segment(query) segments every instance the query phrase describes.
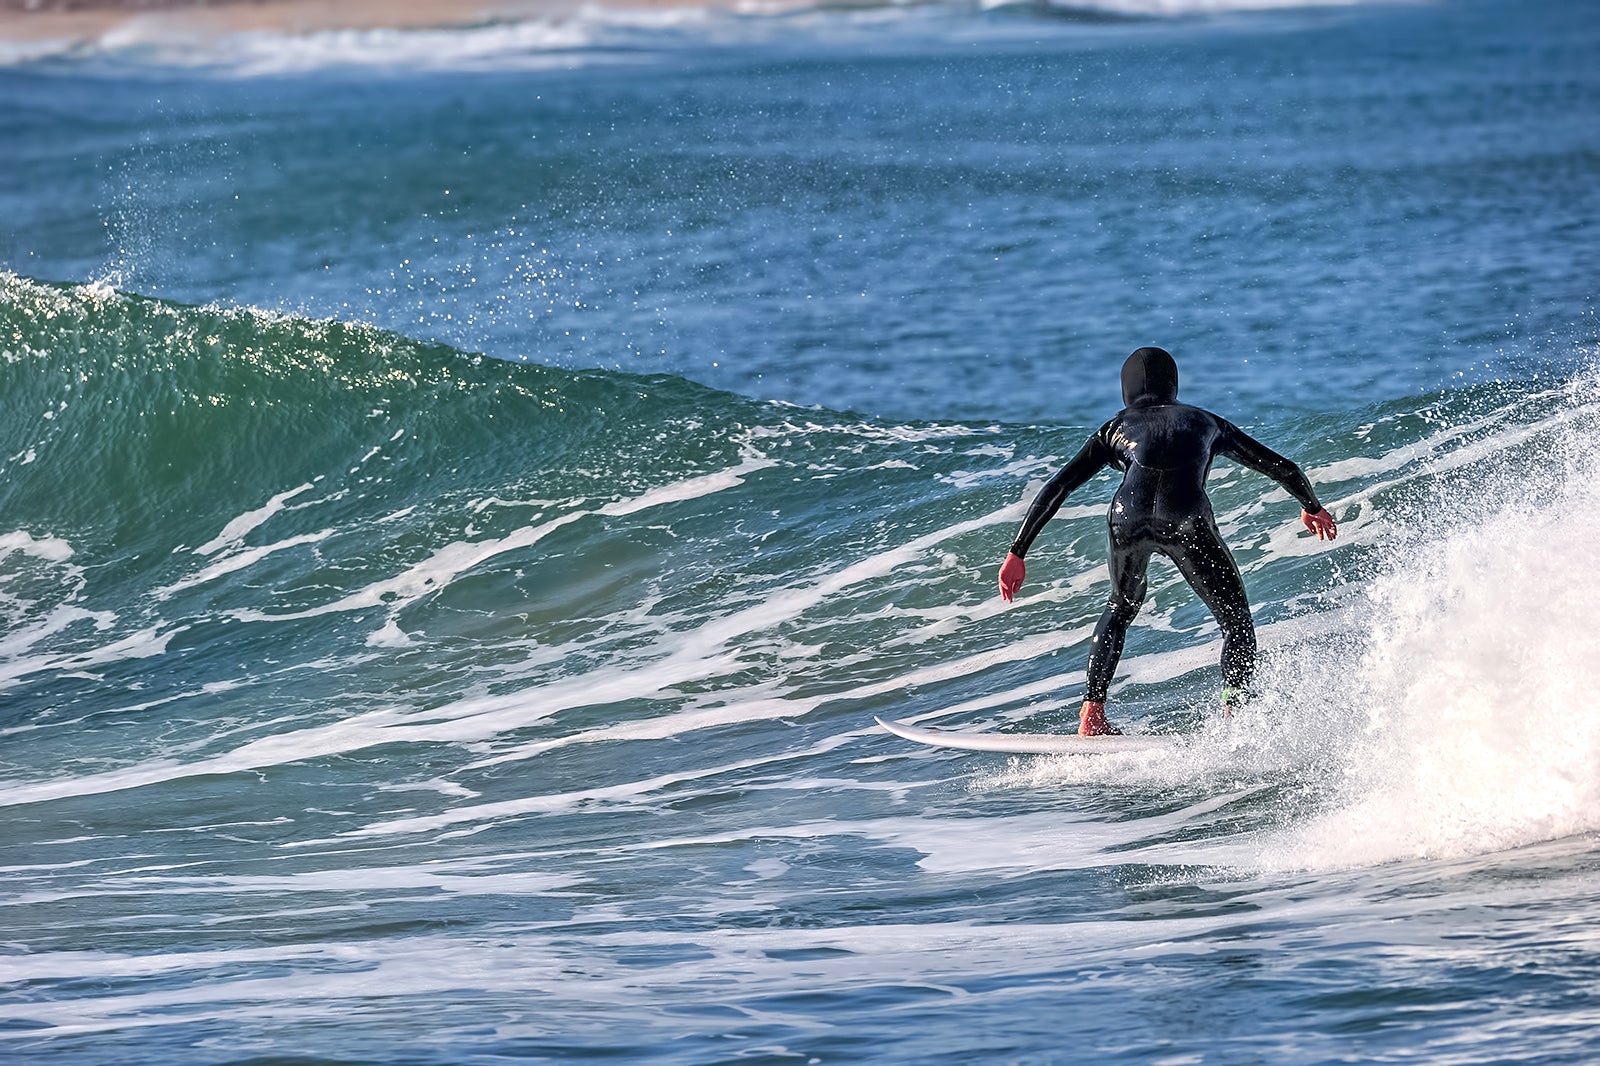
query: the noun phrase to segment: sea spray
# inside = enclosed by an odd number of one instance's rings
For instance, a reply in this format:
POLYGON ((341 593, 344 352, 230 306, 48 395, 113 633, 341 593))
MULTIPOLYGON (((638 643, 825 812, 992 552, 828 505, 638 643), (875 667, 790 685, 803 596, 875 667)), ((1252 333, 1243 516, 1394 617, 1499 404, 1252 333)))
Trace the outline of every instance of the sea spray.
POLYGON ((1592 621, 1600 580, 1593 563, 1593 517, 1600 494, 1600 379, 1590 370, 1570 383, 1557 425, 1446 482, 1417 519, 1427 527, 1398 535, 1390 570, 1373 581, 1356 613, 1364 647, 1349 667, 1345 722, 1360 738, 1347 752, 1327 811, 1292 829, 1269 852, 1274 863, 1320 866, 1483 854, 1600 829, 1600 721, 1587 698, 1600 663, 1600 630, 1592 621))

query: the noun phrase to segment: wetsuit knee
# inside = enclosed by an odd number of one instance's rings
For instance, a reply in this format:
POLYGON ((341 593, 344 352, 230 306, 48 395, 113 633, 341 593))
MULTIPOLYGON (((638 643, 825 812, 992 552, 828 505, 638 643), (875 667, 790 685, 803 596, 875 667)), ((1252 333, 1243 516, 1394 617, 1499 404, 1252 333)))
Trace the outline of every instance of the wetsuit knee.
POLYGON ((1114 593, 1107 603, 1105 612, 1107 620, 1124 628, 1131 624, 1142 608, 1143 598, 1135 599, 1114 593))

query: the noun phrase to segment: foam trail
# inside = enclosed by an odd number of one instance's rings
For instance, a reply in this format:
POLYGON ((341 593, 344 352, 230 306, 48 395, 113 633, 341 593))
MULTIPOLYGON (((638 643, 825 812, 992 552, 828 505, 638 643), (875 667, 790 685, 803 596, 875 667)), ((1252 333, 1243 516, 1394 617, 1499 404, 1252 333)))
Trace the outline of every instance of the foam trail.
POLYGON ((204 569, 169 585, 153 589, 150 595, 156 599, 165 599, 180 591, 216 580, 229 574, 245 569, 278 552, 324 541, 334 534, 334 529, 324 529, 317 532, 295 536, 270 544, 242 550, 225 555, 204 569))
MULTIPOLYGON (((736 666, 736 653, 730 650, 736 640, 790 621, 852 586, 889 573, 951 537, 994 524, 1013 511, 1008 507, 938 530, 845 567, 805 587, 779 593, 756 605, 703 624, 664 660, 627 675, 616 699, 624 693, 641 696, 659 692, 664 686, 711 674, 710 666, 736 666)), ((616 739, 655 739, 732 722, 799 716, 838 696, 834 694, 803 702, 784 699, 740 703, 711 711, 687 711, 641 723, 622 723, 578 736, 535 742, 473 764, 473 769, 523 759, 564 744, 616 739)), ((999 656, 986 653, 929 671, 940 678, 959 675, 991 664, 1006 654, 1019 658, 1038 653, 1039 647, 1019 645, 999 656)), ((850 692, 852 696, 874 695, 906 686, 906 678, 896 678, 850 692)), ((582 676, 564 684, 593 692, 597 682, 582 676)), ((538 698, 548 698, 550 686, 537 691, 538 698)), ((518 693, 518 703, 526 703, 529 697, 518 693)))
POLYGON ((284 509, 289 501, 314 487, 310 482, 275 495, 263 506, 239 516, 227 523, 217 537, 193 550, 195 554, 210 555, 221 549, 238 543, 250 532, 284 509))
MULTIPOLYGON (((654 489, 637 497, 614 501, 590 511, 575 511, 494 540, 459 542, 448 546, 392 578, 376 582, 325 605, 297 612, 273 613, 254 610, 233 611, 233 617, 241 621, 287 621, 387 605, 391 614, 447 586, 455 577, 507 553, 530 547, 561 527, 595 515, 622 517, 671 503, 697 499, 741 485, 748 475, 775 465, 775 461, 752 451, 735 467, 654 489)), ((200 582, 213 572, 207 571, 172 588, 200 582)), ((238 568, 225 562, 218 565, 224 571, 238 568)), ((302 543, 312 541, 321 534, 300 539, 302 543)), ((290 546, 287 542, 270 550, 290 546)))
MULTIPOLYGON (((580 675, 530 690, 491 697, 470 697, 416 716, 394 707, 351 716, 339 722, 266 736, 226 753, 189 762, 166 760, 69 778, 15 785, 0 791, 0 807, 129 789, 185 777, 238 772, 392 743, 478 743, 576 707, 659 697, 665 689, 735 669, 739 639, 789 621, 850 587, 887 574, 948 539, 995 523, 1015 510, 1010 506, 927 534, 846 567, 810 585, 779 594, 754 606, 708 622, 686 635, 664 659, 606 676, 580 675)), ((749 699, 747 693, 723 693, 727 706, 685 710, 640 722, 619 723, 573 736, 529 743, 471 765, 475 768, 524 759, 564 744, 632 739, 656 739, 737 722, 801 716, 839 697, 834 693, 799 701, 783 698, 749 699)), ((541 538, 552 525, 593 512, 579 512, 495 541, 446 549, 401 577, 375 584, 343 600, 302 614, 318 614, 382 600, 377 589, 398 591, 402 586, 418 596, 444 585, 443 578, 510 549, 507 542, 541 538), (437 582, 422 580, 424 573, 442 575, 437 582)), ((849 693, 854 697, 881 694, 913 683, 949 679, 992 667, 999 662, 1027 659, 1081 639, 1081 632, 1052 634, 921 670, 911 678, 895 677, 849 693)), ((773 462, 753 454, 742 465, 604 506, 599 513, 625 515, 677 500, 695 498, 739 484, 746 475, 773 462)), ((146 655, 159 652, 150 634, 140 634, 137 648, 146 655)))

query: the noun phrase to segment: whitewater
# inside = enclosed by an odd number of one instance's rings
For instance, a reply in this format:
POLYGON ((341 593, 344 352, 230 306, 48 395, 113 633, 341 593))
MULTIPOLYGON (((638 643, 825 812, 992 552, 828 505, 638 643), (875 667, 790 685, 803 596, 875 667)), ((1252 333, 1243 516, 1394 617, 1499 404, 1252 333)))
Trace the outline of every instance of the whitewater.
POLYGON ((641 1062, 1592 1062, 1600 1013, 1600 729, 1586 695, 1600 661, 1591 517, 1600 505, 1599 138, 1596 22, 1580 5, 1465 0, 1427 5, 1103 4, 1061 9, 940 5, 661 17, 587 13, 555 38, 540 24, 0 52, 0 613, 0 1056, 22 1063, 495 1063, 607 1057, 641 1062), (1107 471, 1074 495, 1037 541, 1017 603, 1000 600, 994 574, 1032 497, 1119 403, 1117 367, 1147 342, 1177 355, 1183 394, 1301 463, 1341 529, 1332 545, 1305 535, 1294 500, 1260 475, 1219 461, 1207 486, 1250 593, 1262 648, 1259 697, 1228 719, 1218 711, 1218 627, 1172 567, 1158 561, 1110 696, 1113 720, 1170 748, 1104 756, 1020 757, 923 749, 877 729, 875 715, 953 728, 1050 732, 1074 728, 1090 636, 1106 597, 1107 471))

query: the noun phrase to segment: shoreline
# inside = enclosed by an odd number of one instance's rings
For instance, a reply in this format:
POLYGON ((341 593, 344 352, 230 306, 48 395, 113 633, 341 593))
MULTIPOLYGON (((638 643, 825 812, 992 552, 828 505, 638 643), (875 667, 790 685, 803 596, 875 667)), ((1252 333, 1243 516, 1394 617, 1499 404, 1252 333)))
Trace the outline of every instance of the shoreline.
MULTIPOLYGON (((226 0, 188 4, 171 0, 104 0, 63 4, 49 0, 4 0, 0 5, 0 43, 87 42, 122 33, 154 38, 260 32, 295 35, 334 31, 463 27, 495 22, 516 22, 558 19, 589 7, 601 6, 626 10, 673 10, 689 8, 737 10, 751 5, 733 0, 538 0, 226 0)), ((779 3, 761 6, 776 9, 795 5, 779 3)))

